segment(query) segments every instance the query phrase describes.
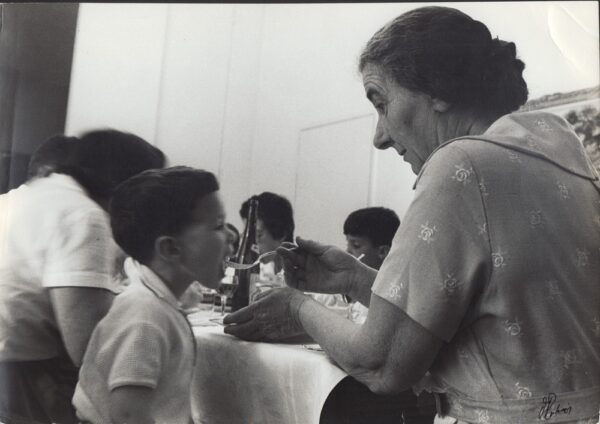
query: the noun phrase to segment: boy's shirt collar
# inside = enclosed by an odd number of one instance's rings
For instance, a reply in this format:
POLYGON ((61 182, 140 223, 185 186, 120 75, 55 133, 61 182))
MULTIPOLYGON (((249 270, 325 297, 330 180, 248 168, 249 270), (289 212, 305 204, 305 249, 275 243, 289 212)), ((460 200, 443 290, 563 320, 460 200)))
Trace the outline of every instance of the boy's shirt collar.
POLYGON ((134 283, 142 284, 150 290, 158 297, 164 300, 176 309, 181 309, 179 301, 165 284, 161 278, 148 267, 142 264, 130 257, 128 257, 125 262, 125 271, 131 282, 134 283))

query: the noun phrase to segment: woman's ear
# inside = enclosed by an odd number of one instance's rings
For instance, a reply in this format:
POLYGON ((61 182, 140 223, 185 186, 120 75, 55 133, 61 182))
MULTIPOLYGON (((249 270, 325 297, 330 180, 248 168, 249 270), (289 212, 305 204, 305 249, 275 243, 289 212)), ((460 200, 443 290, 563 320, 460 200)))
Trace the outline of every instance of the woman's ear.
POLYGON ((449 110, 451 105, 447 102, 438 98, 432 98, 433 106, 434 111, 441 113, 443 113, 449 110))
POLYGON ((181 251, 175 238, 171 236, 160 236, 155 240, 154 245, 154 253, 157 258, 161 258, 165 261, 170 261, 179 256, 181 251))

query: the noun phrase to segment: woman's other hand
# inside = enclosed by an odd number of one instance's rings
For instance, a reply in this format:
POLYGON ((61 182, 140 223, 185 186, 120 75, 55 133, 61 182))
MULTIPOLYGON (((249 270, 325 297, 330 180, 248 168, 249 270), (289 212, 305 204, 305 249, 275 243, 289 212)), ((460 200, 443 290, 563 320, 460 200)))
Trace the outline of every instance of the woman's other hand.
POLYGON ((261 294, 258 301, 246 307, 224 317, 225 333, 230 334, 242 339, 252 341, 279 341, 305 333, 299 319, 299 312, 301 305, 310 298, 297 290, 285 287, 270 290, 261 294))
POLYGON ((289 286, 302 291, 335 294, 349 294, 364 268, 368 268, 355 258, 339 248, 296 237, 297 246, 291 243, 284 243, 277 249, 277 253, 282 257, 286 283, 289 286))

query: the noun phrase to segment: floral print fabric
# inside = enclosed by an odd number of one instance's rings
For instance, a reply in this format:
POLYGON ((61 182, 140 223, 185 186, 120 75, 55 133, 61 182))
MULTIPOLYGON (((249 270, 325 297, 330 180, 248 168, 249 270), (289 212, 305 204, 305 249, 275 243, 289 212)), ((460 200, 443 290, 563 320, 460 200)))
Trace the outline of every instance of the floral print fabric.
POLYGON ((562 118, 547 113, 529 112, 508 115, 495 122, 483 136, 455 139, 439 147, 429 158, 417 180, 415 196, 394 239, 393 246, 380 271, 372 292, 397 306, 430 332, 446 342, 430 371, 433 390, 446 393, 443 404, 449 415, 470 422, 535 422, 546 419, 542 410, 549 395, 556 396, 549 409, 552 422, 568 422, 597 415, 600 404, 600 184, 580 141, 562 118))

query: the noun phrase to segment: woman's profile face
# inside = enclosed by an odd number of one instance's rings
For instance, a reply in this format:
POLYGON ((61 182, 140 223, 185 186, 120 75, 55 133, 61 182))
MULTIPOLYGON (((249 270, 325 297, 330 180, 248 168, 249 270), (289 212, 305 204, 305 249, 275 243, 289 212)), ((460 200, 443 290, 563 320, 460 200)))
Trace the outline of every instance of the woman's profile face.
POLYGON ((373 143, 376 148, 381 149, 393 148, 411 165, 413 172, 418 173, 426 160, 438 144, 436 117, 433 108, 433 102, 430 96, 404 88, 387 76, 380 66, 367 64, 362 71, 364 89, 367 96, 377 111, 378 115, 378 121, 373 143))

